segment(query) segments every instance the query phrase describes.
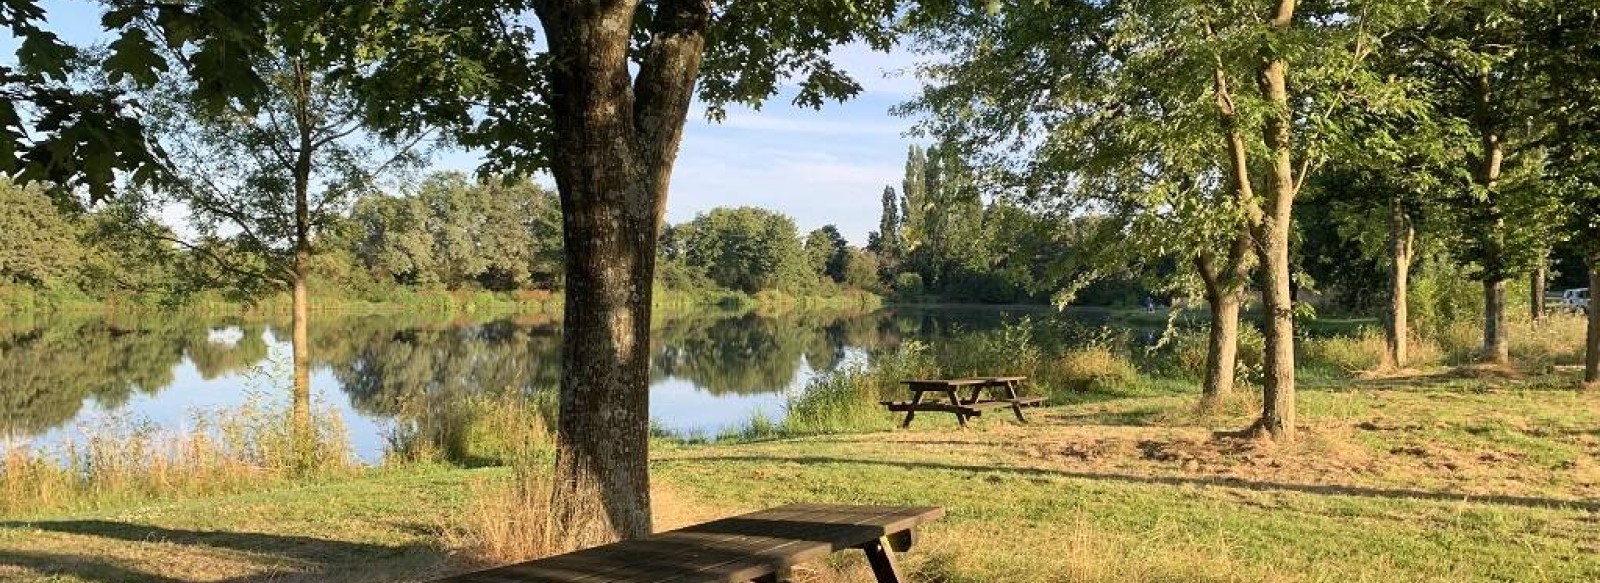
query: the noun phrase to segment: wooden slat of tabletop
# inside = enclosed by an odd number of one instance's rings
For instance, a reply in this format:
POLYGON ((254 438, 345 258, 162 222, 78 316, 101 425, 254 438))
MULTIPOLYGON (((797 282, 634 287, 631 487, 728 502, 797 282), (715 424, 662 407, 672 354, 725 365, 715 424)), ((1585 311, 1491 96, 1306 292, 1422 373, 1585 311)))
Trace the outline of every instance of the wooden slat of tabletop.
MULTIPOLYGON (((761 537, 711 533, 707 534, 685 533, 680 529, 638 540, 599 547, 535 561, 452 578, 451 582, 585 583, 647 581, 696 572, 707 563, 720 564, 746 555, 738 552, 740 545, 762 544, 761 537), (480 579, 477 575, 484 575, 492 578, 480 579)), ((774 516, 793 519, 807 516, 810 512, 803 510, 774 509, 774 516)))
POLYGON ((719 583, 746 580, 772 572, 774 566, 786 566, 864 543, 883 535, 903 531, 944 514, 940 508, 812 505, 793 505, 711 522, 631 541, 520 564, 463 575, 445 580, 454 583, 719 583))
POLYGON ((948 387, 959 387, 989 384, 989 380, 978 378, 964 378, 962 379, 926 379, 908 380, 902 381, 902 384, 911 385, 914 390, 924 387, 938 387, 932 390, 938 390, 948 387))
POLYGON ((780 537, 768 539, 775 544, 751 553, 756 556, 729 562, 704 571, 710 578, 682 577, 666 579, 650 579, 650 583, 688 583, 692 581, 743 582, 772 572, 775 567, 784 567, 823 557, 833 552, 853 547, 889 534, 907 530, 924 521, 942 515, 942 508, 905 508, 814 506, 815 511, 804 518, 783 523, 773 523, 758 513, 710 523, 701 527, 748 529, 755 532, 782 532, 780 537))

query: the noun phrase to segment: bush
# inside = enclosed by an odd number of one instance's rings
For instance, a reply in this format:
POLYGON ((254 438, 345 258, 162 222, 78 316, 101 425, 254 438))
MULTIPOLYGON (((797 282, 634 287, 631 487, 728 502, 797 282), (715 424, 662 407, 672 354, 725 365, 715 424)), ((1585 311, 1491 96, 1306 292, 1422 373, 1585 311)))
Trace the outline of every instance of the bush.
POLYGON ((906 299, 915 299, 919 298, 925 294, 925 284, 920 274, 907 272, 896 275, 893 281, 892 288, 897 298, 906 299))
POLYGON ((1036 326, 1030 319, 1024 318, 1018 321, 1005 323, 998 329, 961 335, 942 343, 936 359, 940 366, 941 376, 948 378, 1012 375, 1038 377, 1044 360, 1043 351, 1035 337, 1036 326))
POLYGON ((903 398, 900 380, 929 376, 937 372, 928 356, 926 344, 910 340, 896 350, 876 355, 870 364, 844 367, 815 377, 801 392, 790 397, 781 431, 785 435, 801 435, 881 430, 893 428, 892 417, 884 409, 879 401, 903 398))
POLYGON ((1141 383, 1141 374, 1130 360, 1104 346, 1092 345, 1080 349, 1070 350, 1056 359, 1050 373, 1052 384, 1060 390, 1076 393, 1119 393, 1128 392, 1130 388, 1141 383))
POLYGON ((554 391, 543 391, 530 396, 519 393, 469 396, 408 403, 404 415, 385 429, 386 448, 385 463, 444 462, 462 466, 513 465, 520 461, 549 459, 554 453, 554 437, 551 428, 556 406, 554 391))

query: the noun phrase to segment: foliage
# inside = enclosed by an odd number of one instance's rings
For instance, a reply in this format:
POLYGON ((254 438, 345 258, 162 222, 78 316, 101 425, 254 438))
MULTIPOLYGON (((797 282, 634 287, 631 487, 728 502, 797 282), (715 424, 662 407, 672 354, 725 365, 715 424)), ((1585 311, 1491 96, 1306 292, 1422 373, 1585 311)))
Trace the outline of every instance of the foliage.
POLYGON ((750 293, 771 289, 801 289, 815 281, 793 221, 789 217, 767 210, 751 207, 718 208, 698 216, 692 221, 675 227, 669 235, 674 242, 668 245, 668 260, 681 260, 686 266, 703 271, 712 282, 724 288, 750 293))
POLYGON ((452 290, 470 286, 496 290, 555 287, 560 280, 561 228, 559 204, 554 194, 528 179, 470 181, 461 173, 440 173, 429 176, 408 196, 376 196, 359 199, 351 213, 350 247, 366 273, 386 283, 440 285, 452 290))

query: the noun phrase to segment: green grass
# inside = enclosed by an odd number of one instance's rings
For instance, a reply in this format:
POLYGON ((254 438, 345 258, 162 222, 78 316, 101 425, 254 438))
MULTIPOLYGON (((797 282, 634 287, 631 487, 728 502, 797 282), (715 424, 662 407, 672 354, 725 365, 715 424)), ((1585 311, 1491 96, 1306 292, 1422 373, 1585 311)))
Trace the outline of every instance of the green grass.
MULTIPOLYGON (((946 415, 920 417, 914 429, 782 438, 771 427, 763 440, 690 445, 660 439, 653 444, 657 515, 668 525, 800 501, 945 506, 949 516, 926 527, 922 544, 905 558, 915 582, 1042 581, 1594 581, 1600 574, 1600 399, 1570 389, 1567 377, 1505 378, 1441 374, 1308 385, 1300 394, 1301 440, 1288 446, 1213 437, 1213 431, 1240 428, 1250 419, 1248 401, 1203 416, 1193 409, 1193 394, 1103 400, 1030 411, 1032 423, 1020 426, 1000 416, 980 418, 970 430, 956 430, 946 415)), ((505 483, 511 472, 503 468, 468 470, 426 464, 304 486, 84 511, 20 512, 0 521, 0 579, 32 582, 258 580, 303 576, 335 581, 419 580, 474 565, 471 553, 458 545, 484 484, 505 483)), ((819 581, 865 581, 859 559, 846 555, 814 568, 819 581)))

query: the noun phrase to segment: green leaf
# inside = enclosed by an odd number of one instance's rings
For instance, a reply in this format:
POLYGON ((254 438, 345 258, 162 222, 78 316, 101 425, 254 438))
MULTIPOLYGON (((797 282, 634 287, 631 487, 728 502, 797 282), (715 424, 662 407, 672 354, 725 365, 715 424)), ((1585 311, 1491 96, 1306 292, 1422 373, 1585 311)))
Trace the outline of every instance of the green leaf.
POLYGON ((168 71, 167 61, 155 53, 155 45, 142 29, 130 29, 110 45, 111 55, 102 65, 112 83, 118 83, 130 75, 139 85, 148 86, 155 84, 159 77, 157 73, 168 71))

